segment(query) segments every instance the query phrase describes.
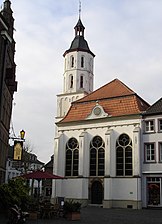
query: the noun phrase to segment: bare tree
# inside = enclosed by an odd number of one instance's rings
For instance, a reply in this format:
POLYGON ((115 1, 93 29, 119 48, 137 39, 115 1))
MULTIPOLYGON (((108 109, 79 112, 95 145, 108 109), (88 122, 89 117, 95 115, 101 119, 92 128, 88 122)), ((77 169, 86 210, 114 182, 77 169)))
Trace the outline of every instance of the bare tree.
POLYGON ((32 156, 35 155, 31 152, 33 152, 33 147, 34 149, 33 144, 32 146, 30 142, 25 142, 23 146, 22 162, 23 173, 25 173, 30 170, 31 170, 31 166, 32 156))

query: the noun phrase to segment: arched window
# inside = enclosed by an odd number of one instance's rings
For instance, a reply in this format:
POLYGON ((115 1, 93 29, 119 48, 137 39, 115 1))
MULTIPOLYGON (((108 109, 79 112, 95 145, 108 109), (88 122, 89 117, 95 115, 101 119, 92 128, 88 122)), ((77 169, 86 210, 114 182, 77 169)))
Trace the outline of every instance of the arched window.
POLYGON ((73 138, 70 138, 67 143, 66 146, 66 162, 65 175, 68 176, 78 176, 78 171, 79 155, 79 145, 77 139, 73 138))
POLYGON ((117 140, 116 143, 116 175, 119 176, 132 176, 132 141, 130 137, 126 134, 121 134, 117 140))
POLYGON ((69 85, 70 83, 70 88, 73 88, 73 75, 70 75, 69 79, 70 77, 70 82, 69 85))
POLYGON ((84 56, 81 56, 81 66, 83 69, 84 65, 84 56))
POLYGON ((105 146, 103 141, 101 137, 99 136, 95 136, 92 140, 90 144, 90 176, 104 176, 105 162, 105 146))
POLYGON ((80 88, 83 88, 83 82, 84 78, 83 80, 83 75, 81 75, 80 78, 80 88))
POLYGON ((70 64, 73 69, 74 66, 74 56, 71 56, 70 59, 70 64))

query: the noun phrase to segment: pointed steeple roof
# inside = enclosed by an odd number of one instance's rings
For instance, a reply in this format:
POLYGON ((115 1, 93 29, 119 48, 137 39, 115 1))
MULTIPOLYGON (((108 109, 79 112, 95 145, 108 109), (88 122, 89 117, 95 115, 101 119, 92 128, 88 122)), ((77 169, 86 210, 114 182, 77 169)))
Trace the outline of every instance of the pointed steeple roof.
POLYGON ((74 26, 75 32, 75 36, 83 36, 84 38, 84 32, 85 28, 82 23, 80 17, 79 19, 75 27, 74 26))
POLYGON ((69 49, 65 51, 64 55, 63 55, 64 57, 67 53, 75 51, 82 51, 87 52, 93 55, 94 58, 96 56, 91 52, 87 42, 84 37, 84 33, 85 27, 84 27, 80 18, 80 15, 77 23, 75 27, 74 26, 75 32, 75 36, 73 40, 69 49))
POLYGON ((140 97, 132 90, 119 80, 117 79, 116 79, 105 85, 88 95, 77 101, 73 102, 69 111, 65 117, 58 124, 64 123, 67 122, 85 121, 96 105, 96 103, 100 105, 103 109, 105 113, 106 113, 111 117, 127 116, 132 115, 141 115, 150 105, 140 97))

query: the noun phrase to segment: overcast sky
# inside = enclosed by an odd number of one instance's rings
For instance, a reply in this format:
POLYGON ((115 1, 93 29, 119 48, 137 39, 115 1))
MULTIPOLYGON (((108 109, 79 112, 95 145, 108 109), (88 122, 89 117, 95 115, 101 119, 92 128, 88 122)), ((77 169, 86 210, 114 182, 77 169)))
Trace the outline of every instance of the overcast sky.
MULTIPOLYGON (((16 74, 16 79, 18 82, 18 90, 14 97, 13 115, 12 120, 15 134, 19 136, 19 131, 23 128, 26 132, 26 141, 30 143, 33 147, 33 151, 42 162, 48 162, 53 152, 56 109, 56 95, 63 92, 63 76, 64 62, 63 53, 69 48, 74 36, 74 27, 78 20, 78 0, 12 0, 12 8, 14 12, 15 24, 15 32, 14 36, 16 43, 16 49, 15 60, 17 65, 16 74)), ((88 42, 91 51, 96 55, 95 59, 94 80, 94 90, 116 78, 118 78, 145 100, 151 104, 161 98, 162 86, 162 0, 82 0, 82 6, 81 17, 85 30, 85 38, 88 42)), ((1 5, 4 0, 0 0, 1 5)))

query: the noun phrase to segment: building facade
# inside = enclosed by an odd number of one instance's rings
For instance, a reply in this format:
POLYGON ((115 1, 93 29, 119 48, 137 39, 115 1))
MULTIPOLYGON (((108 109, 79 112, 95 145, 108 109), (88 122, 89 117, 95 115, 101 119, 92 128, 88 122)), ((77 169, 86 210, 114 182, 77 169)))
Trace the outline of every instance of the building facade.
POLYGON ((12 112, 12 107, 13 95, 16 90, 17 92, 17 83, 15 80, 15 73, 16 67, 14 59, 15 49, 15 42, 13 37, 14 25, 14 19, 12 14, 13 14, 11 7, 11 3, 9 0, 5 0, 3 4, 3 7, 0 13, 0 184, 5 182, 6 160, 7 160, 8 148, 9 134, 11 114, 12 112))
POLYGON ((141 160, 142 166, 142 182, 143 196, 142 200, 144 205, 144 207, 149 206, 162 206, 162 98, 161 98, 151 106, 146 112, 143 117, 143 152, 141 160))
POLYGON ((162 105, 161 100, 151 107, 148 103, 132 90, 119 80, 115 79, 93 92, 93 81, 94 77, 93 72, 94 55, 90 50, 87 42, 84 38, 84 27, 79 17, 78 24, 74 27, 75 31, 75 37, 71 44, 70 49, 64 52, 65 61, 64 82, 63 93, 58 95, 57 107, 56 128, 54 147, 54 168, 53 172, 58 175, 65 176, 66 180, 53 180, 52 198, 63 197, 67 200, 72 199, 80 201, 83 205, 92 204, 98 204, 108 208, 114 207, 139 209, 150 206, 162 206, 162 188, 161 183, 162 179, 162 139, 162 105))

